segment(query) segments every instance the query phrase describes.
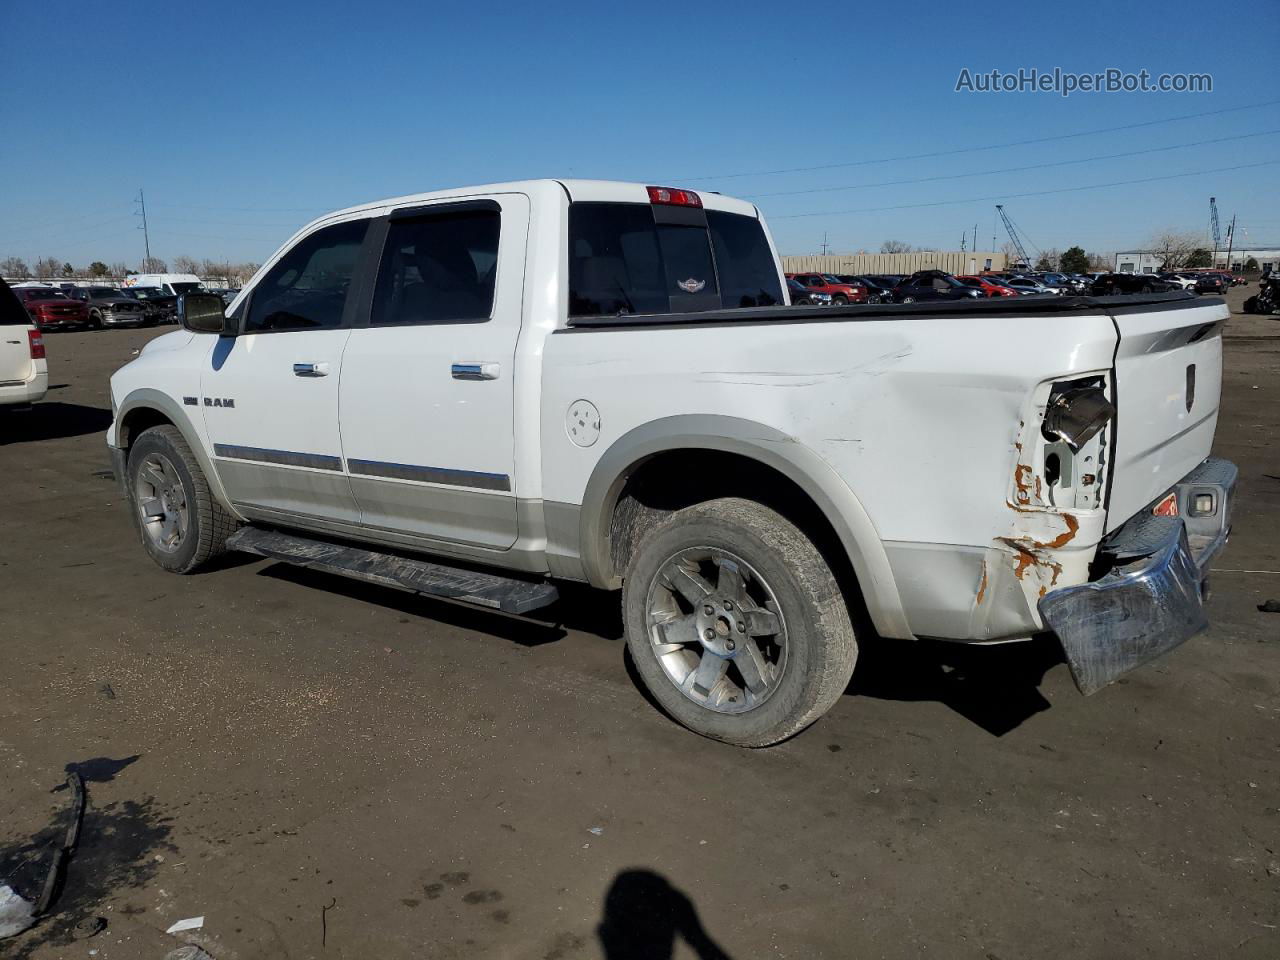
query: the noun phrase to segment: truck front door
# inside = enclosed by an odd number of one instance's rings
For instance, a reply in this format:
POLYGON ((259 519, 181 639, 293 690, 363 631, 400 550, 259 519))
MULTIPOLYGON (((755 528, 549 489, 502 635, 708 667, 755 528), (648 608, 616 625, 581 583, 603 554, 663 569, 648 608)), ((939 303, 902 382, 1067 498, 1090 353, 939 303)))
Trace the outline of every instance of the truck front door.
POLYGON ((338 394, 343 350, 350 334, 350 318, 358 297, 348 297, 370 221, 366 217, 326 227, 305 236, 280 258, 250 292, 240 336, 217 339, 202 369, 200 397, 184 397, 184 403, 200 406, 212 446, 216 470, 231 500, 251 516, 297 522, 334 521, 355 526, 359 519, 341 454, 338 412, 338 394))
POLYGON ((522 313, 529 200, 525 195, 505 194, 491 198, 447 202, 394 212, 385 223, 386 236, 368 316, 357 323, 344 354, 340 398, 342 443, 356 503, 365 526, 421 538, 498 549, 509 548, 517 538, 515 465, 514 360, 522 313))

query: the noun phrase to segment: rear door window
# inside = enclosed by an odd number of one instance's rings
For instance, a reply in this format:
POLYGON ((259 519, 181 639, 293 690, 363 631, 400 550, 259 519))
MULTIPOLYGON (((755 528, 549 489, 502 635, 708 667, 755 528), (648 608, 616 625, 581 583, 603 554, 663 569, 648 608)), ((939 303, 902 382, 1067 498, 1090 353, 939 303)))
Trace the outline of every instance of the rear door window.
POLYGON ((388 325, 483 321, 489 319, 493 307, 501 217, 497 210, 473 210, 391 221, 375 291, 371 323, 375 326, 388 325))
POLYGON ((652 205, 627 203, 575 203, 570 206, 569 229, 570 278, 569 315, 575 316, 670 313, 732 307, 768 306, 784 303, 777 269, 760 222, 756 218, 713 211, 692 210, 678 222, 656 217, 652 205))

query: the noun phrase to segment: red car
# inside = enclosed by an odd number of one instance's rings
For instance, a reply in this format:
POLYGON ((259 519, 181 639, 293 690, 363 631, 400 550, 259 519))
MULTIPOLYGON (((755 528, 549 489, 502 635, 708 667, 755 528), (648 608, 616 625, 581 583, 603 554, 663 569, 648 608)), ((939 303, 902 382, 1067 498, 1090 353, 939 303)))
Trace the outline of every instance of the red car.
POLYGON ((62 292, 46 287, 15 287, 13 292, 23 304, 39 330, 62 329, 78 326, 87 326, 89 321, 87 305, 69 298, 62 292))
POLYGON ((984 291, 988 297, 1007 296, 1019 296, 1018 292, 1009 287, 1002 284, 995 278, 983 276, 965 275, 959 275, 955 278, 965 285, 975 287, 984 291))
POLYGON ((867 288, 862 285, 844 283, 834 276, 815 273, 789 273, 785 275, 789 279, 794 279, 808 289, 816 293, 826 293, 832 295, 832 304, 857 303, 865 303, 868 296, 867 288))

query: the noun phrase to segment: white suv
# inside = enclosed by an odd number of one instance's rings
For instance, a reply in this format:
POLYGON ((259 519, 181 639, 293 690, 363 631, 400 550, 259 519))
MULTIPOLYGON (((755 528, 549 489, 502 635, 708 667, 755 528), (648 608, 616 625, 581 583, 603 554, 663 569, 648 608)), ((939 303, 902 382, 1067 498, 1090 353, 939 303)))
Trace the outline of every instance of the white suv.
POLYGON ((0 406, 24 406, 43 399, 47 391, 48 374, 42 335, 18 299, 4 282, 0 279, 0 406))

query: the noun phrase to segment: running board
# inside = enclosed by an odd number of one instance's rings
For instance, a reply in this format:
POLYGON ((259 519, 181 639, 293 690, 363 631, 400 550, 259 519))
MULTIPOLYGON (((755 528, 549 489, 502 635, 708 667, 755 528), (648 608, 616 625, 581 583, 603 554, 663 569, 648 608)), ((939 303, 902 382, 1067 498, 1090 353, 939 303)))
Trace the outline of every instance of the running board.
POLYGON ((513 579, 493 574, 471 571, 259 528, 247 525, 227 539, 228 549, 254 554, 274 560, 425 595, 450 599, 513 614, 524 614, 552 603, 559 597, 556 587, 548 583, 513 579))

